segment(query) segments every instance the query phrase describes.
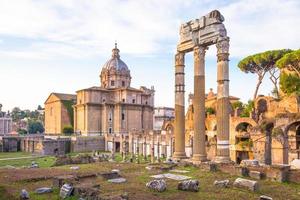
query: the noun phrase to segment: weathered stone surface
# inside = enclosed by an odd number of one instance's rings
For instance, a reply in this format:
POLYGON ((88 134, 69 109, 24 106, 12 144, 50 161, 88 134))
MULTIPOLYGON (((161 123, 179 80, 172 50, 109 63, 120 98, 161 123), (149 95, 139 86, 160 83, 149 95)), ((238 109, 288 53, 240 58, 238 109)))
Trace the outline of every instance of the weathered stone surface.
POLYGON ((229 186, 229 182, 231 181, 227 180, 219 180, 221 181, 216 180, 214 183, 215 186, 222 188, 228 187, 229 186))
POLYGON ((250 180, 241 178, 238 178, 234 181, 233 186, 240 188, 248 189, 249 190, 253 191, 257 191, 259 187, 258 188, 258 184, 257 181, 250 180))
POLYGON ((29 193, 24 189, 21 190, 20 199, 22 200, 26 200, 31 199, 29 197, 29 193))
POLYGON ((79 170, 81 168, 78 166, 71 166, 70 169, 75 170, 79 170))
POLYGON ((290 166, 291 164, 291 169, 300 169, 300 159, 293 159, 295 160, 291 161, 290 166))
POLYGON ((263 178, 263 173, 258 171, 250 171, 249 174, 250 177, 255 179, 260 180, 263 178))
POLYGON ((109 179, 108 182, 113 183, 125 183, 127 180, 124 178, 116 178, 114 179, 109 179))
POLYGON ((194 192, 198 192, 199 190, 199 181, 197 180, 186 180, 188 181, 184 181, 179 183, 177 188, 179 189, 177 190, 189 191, 194 192))
POLYGON ((61 187, 60 192, 60 196, 63 200, 64 199, 70 196, 71 195, 73 191, 73 187, 72 186, 68 184, 65 184, 61 187))
POLYGON ((271 197, 263 195, 261 195, 259 199, 260 200, 273 200, 271 197))
POLYGON ((110 172, 116 173, 120 173, 120 170, 118 169, 114 169, 110 172))
POLYGON ((32 161, 30 168, 39 168, 39 165, 34 161, 32 161))
POLYGON ((216 172, 217 170, 217 164, 215 163, 209 163, 209 171, 212 172, 216 172))
POLYGON ((74 183, 75 181, 75 177, 72 175, 66 175, 62 176, 57 176, 53 178, 53 187, 61 188, 65 183, 74 183))
POLYGON ((107 172, 99 174, 104 178, 107 179, 114 179, 122 177, 118 174, 120 173, 114 172, 107 172))
POLYGON ((258 160, 242 160, 240 165, 243 166, 259 166, 259 164, 258 160))
POLYGON ((74 186, 74 195, 76 195, 87 200, 87 199, 96 200, 100 199, 99 195, 100 191, 99 192, 100 185, 83 184, 79 184, 74 186))
POLYGON ((35 190, 35 193, 40 194, 50 193, 53 192, 52 188, 44 187, 40 188, 39 188, 35 190))
POLYGON ((168 178, 174 180, 181 181, 189 179, 190 179, 192 178, 187 176, 181 175, 179 175, 168 173, 164 174, 160 174, 151 176, 153 178, 157 179, 161 179, 168 178))
POLYGON ((170 170, 170 172, 177 173, 188 173, 190 171, 184 170, 179 170, 173 169, 175 170, 170 170))
POLYGON ((146 186, 148 188, 158 192, 161 192, 165 191, 167 186, 165 180, 159 179, 157 180, 153 180, 147 183, 146 186))

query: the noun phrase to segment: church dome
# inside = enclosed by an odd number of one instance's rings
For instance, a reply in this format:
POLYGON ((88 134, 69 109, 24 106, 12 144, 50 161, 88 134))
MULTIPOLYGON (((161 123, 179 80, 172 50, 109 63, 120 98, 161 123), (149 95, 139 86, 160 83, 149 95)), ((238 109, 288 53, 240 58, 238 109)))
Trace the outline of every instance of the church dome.
POLYGON ((112 58, 110 59, 104 64, 103 69, 109 70, 124 71, 129 71, 129 70, 125 62, 120 59, 119 50, 117 47, 117 44, 115 44, 115 48, 112 51, 112 58))
POLYGON ((101 82, 101 86, 105 88, 125 88, 130 87, 131 78, 130 74, 130 70, 129 70, 127 65, 120 59, 119 48, 118 50, 117 45, 115 42, 115 47, 112 51, 112 56, 104 65, 101 72, 100 76, 101 82))

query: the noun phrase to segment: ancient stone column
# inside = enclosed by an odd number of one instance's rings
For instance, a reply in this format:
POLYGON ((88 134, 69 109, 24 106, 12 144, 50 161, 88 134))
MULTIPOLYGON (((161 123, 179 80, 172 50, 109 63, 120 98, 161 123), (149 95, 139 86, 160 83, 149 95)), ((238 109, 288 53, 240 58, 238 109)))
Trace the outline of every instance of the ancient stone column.
POLYGON ((173 155, 174 160, 175 159, 181 159, 186 158, 185 147, 185 100, 184 95, 185 91, 184 78, 184 53, 178 52, 175 57, 175 123, 174 121, 175 127, 175 151, 173 155))
POLYGON ((194 96, 193 100, 194 116, 194 121, 193 119, 194 125, 193 150, 193 161, 197 162, 202 161, 206 161, 207 157, 206 155, 205 142, 205 55, 206 47, 198 46, 194 48, 194 96))
POLYGON ((155 159, 154 146, 154 133, 152 133, 151 144, 151 163, 154 163, 155 159))
POLYGON ((157 136, 157 161, 159 164, 161 160, 160 159, 160 147, 159 134, 157 136))
POLYGON ((229 97, 229 58, 228 60, 229 54, 229 38, 223 38, 216 43, 217 48, 217 81, 218 85, 217 92, 217 146, 217 155, 214 161, 222 163, 230 162, 229 147, 229 104, 230 106, 229 97))
POLYGON ((144 145, 143 143, 144 150, 143 148, 144 152, 143 150, 144 158, 145 162, 147 159, 147 136, 145 136, 144 139, 144 145))

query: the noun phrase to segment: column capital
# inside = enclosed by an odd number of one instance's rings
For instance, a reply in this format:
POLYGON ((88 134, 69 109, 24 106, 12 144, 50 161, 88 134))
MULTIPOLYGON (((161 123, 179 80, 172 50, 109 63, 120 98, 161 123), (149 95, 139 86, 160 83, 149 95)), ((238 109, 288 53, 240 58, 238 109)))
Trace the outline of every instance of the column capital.
POLYGON ((194 49, 194 59, 196 60, 200 60, 200 58, 203 58, 204 59, 206 51, 208 48, 209 47, 203 46, 195 46, 194 49))
POLYGON ((227 37, 219 39, 216 45, 217 49, 217 58, 218 62, 223 61, 228 61, 229 53, 229 38, 227 37))
POLYGON ((185 60, 185 54, 181 52, 177 52, 175 56, 175 66, 184 66, 185 60))

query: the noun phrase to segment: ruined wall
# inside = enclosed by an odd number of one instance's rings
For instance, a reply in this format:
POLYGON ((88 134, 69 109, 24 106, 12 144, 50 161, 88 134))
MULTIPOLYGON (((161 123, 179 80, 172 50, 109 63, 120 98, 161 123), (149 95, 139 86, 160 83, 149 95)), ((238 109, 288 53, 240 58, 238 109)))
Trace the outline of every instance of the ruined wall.
POLYGON ((84 152, 96 150, 103 151, 105 150, 105 141, 104 136, 84 136, 80 137, 72 137, 71 151, 74 152, 84 152))

